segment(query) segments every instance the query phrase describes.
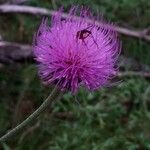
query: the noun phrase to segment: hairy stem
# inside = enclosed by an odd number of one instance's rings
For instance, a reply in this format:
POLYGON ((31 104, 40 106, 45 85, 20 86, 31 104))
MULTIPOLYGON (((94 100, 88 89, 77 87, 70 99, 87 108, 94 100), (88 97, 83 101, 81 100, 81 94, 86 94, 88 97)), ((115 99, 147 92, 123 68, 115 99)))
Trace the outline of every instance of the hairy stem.
POLYGON ((60 99, 63 94, 63 93, 62 91, 59 95, 58 92, 57 87, 55 87, 51 94, 47 97, 47 98, 41 105, 38 109, 33 112, 30 116, 17 126, 4 135, 0 138, 0 142, 4 142, 8 140, 10 139, 8 138, 10 138, 16 134, 20 131, 22 130, 35 119, 48 107, 51 105, 54 100, 57 100, 53 98, 55 98, 60 99))

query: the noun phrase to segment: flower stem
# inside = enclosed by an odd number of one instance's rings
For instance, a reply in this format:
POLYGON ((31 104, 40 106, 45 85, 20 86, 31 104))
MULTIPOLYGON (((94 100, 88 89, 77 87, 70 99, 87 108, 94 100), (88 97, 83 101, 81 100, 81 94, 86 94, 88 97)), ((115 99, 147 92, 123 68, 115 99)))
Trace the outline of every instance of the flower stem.
POLYGON ((59 92, 60 94, 59 93, 58 95, 58 91, 56 86, 47 98, 41 105, 37 110, 36 110, 27 118, 21 123, 17 126, 4 135, 0 138, 0 142, 4 142, 8 140, 9 138, 13 136, 21 130, 22 130, 35 119, 48 107, 50 106, 55 99, 53 99, 57 97, 57 99, 61 98, 61 97, 63 94, 63 92, 59 92))

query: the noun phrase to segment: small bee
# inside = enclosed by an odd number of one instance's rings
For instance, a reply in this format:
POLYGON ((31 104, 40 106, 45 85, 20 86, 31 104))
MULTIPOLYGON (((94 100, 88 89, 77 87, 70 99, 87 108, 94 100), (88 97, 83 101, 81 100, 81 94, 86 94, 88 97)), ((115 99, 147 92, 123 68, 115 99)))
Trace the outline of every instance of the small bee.
MULTIPOLYGON (((94 38, 92 34, 92 31, 91 31, 87 29, 93 26, 90 26, 86 28, 77 32, 76 36, 76 40, 77 39, 83 40, 81 41, 87 46, 85 42, 85 39, 90 36, 92 37, 93 41, 97 46, 98 48, 98 44, 97 44, 95 39, 94 38)), ((98 28, 98 30, 99 30, 99 29, 98 28)))
POLYGON ((78 31, 76 35, 77 40, 78 39, 81 39, 82 41, 88 37, 88 36, 92 34, 92 32, 86 29, 85 29, 78 31))

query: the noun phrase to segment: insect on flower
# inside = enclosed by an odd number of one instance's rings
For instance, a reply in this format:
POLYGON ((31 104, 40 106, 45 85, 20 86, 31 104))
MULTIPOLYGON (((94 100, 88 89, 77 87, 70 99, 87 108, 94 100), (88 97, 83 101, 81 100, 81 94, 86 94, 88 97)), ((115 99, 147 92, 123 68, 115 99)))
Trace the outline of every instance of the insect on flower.
MULTIPOLYGON (((94 43, 97 47, 98 48, 99 48, 97 43, 96 42, 96 41, 93 36, 92 33, 92 28, 95 26, 91 25, 89 26, 88 27, 77 32, 76 37, 77 39, 81 39, 83 43, 84 43, 87 48, 88 48, 86 44, 85 39, 90 36, 92 37, 94 43), (87 29, 91 28, 91 31, 87 29)), ((98 29, 96 30, 99 30, 99 26, 98 29)))
POLYGON ((44 83, 48 85, 55 84, 62 90, 69 89, 74 94, 79 88, 81 86, 85 87, 90 90, 94 90, 102 87, 108 85, 109 81, 114 77, 114 72, 117 72, 118 68, 116 63, 121 49, 119 40, 117 34, 112 27, 103 22, 98 26, 93 23, 90 23, 85 20, 85 17, 88 17, 86 9, 81 9, 80 18, 76 20, 71 17, 77 15, 77 11, 76 7, 71 9, 69 15, 63 21, 61 16, 61 12, 53 16, 51 25, 49 25, 47 19, 43 20, 40 27, 36 36, 33 45, 33 50, 35 58, 38 63, 40 77, 41 77, 44 83))
POLYGON ((85 29, 78 31, 76 37, 77 41, 78 39, 82 40, 82 41, 87 48, 88 50, 88 48, 85 41, 84 41, 88 36, 92 34, 92 32, 86 29, 85 29))
POLYGON ((79 31, 78 30, 76 37, 77 38, 82 40, 82 41, 86 38, 91 34, 91 31, 87 30, 88 29, 84 29, 79 31))

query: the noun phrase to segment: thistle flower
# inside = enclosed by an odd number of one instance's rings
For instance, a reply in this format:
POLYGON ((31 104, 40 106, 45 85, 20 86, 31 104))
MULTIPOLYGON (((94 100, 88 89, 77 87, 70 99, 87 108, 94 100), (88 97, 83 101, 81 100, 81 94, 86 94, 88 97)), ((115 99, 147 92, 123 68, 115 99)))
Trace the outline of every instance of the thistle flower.
POLYGON ((109 81, 114 77, 114 73, 118 70, 116 63, 120 50, 120 46, 117 34, 110 25, 103 23, 98 26, 94 23, 90 23, 84 18, 88 18, 87 11, 85 10, 81 10, 80 19, 74 19, 73 16, 75 16, 77 12, 76 8, 70 9, 69 16, 65 19, 61 19, 61 12, 54 15, 51 22, 51 25, 48 25, 47 19, 43 19, 43 20, 35 37, 33 44, 33 50, 35 58, 38 63, 39 70, 39 74, 44 83, 48 85, 52 84, 56 84, 62 90, 69 89, 73 94, 77 91, 80 86, 83 86, 90 90, 94 90, 102 87, 109 84, 109 81))

